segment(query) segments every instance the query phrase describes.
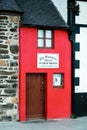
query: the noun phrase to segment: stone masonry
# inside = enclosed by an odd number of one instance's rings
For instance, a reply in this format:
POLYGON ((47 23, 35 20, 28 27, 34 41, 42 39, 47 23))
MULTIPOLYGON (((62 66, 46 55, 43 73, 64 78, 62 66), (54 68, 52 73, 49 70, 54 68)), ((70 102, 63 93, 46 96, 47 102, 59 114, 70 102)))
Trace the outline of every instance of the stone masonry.
POLYGON ((19 55, 18 51, 19 43, 18 34, 18 30, 19 20, 21 18, 17 15, 8 15, 0 14, 0 121, 8 121, 17 120, 18 118, 18 67, 19 55))

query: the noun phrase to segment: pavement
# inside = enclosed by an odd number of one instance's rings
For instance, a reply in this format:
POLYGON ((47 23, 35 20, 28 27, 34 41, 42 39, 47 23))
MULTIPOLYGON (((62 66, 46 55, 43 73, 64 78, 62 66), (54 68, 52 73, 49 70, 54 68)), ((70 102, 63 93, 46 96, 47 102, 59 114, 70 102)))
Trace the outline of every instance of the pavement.
POLYGON ((80 118, 70 119, 72 118, 68 119, 63 119, 47 120, 48 121, 44 120, 33 121, 21 122, 0 122, 0 130, 87 130, 87 117, 78 117, 80 118))

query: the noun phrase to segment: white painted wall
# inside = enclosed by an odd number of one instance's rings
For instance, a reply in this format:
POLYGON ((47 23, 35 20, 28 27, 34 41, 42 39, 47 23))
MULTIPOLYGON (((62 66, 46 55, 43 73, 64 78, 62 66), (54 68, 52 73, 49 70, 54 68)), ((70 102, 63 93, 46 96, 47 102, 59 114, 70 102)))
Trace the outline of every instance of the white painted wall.
MULTIPOLYGON (((80 27, 80 34, 76 34, 76 42, 79 42, 80 44, 80 52, 75 52, 75 58, 76 60, 80 60, 80 69, 75 69, 75 77, 79 77, 80 79, 80 84, 79 86, 75 86, 75 91, 76 93, 80 93, 82 92, 87 93, 87 27, 80 27)), ((79 16, 74 17, 76 18, 75 21, 76 19, 76 24, 80 24, 87 25, 87 2, 79 1, 78 2, 78 3, 80 7, 80 12, 79 16)))
POLYGON ((52 1, 57 8, 58 10, 61 14, 64 20, 67 22, 67 0, 52 0, 52 1))
POLYGON ((76 69, 75 72, 75 77, 80 77, 80 85, 79 86, 75 86, 75 92, 77 93, 82 92, 86 92, 87 94, 87 28, 85 28, 81 27, 80 30, 80 34, 77 34, 76 37, 76 42, 80 42, 80 52, 76 52, 76 54, 74 55, 76 55, 75 59, 78 60, 80 60, 80 69, 76 69))

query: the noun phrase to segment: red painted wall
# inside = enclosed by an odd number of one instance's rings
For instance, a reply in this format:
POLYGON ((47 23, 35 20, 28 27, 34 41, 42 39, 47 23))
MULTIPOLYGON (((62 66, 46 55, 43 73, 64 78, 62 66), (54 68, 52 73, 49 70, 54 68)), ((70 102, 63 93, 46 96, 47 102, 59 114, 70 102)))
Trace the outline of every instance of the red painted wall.
POLYGON ((26 73, 47 73, 47 79, 46 102, 46 115, 47 119, 54 118, 61 118, 70 117, 71 111, 71 44, 69 40, 67 31, 61 30, 54 30, 54 49, 38 49, 37 46, 37 28, 31 28, 21 27, 20 30, 20 48, 19 52, 20 52, 19 72, 19 116, 21 121, 25 121, 26 119, 26 73), (37 66, 37 53, 58 53, 59 55, 59 68, 57 69, 38 69, 37 66), (52 83, 52 77, 53 73, 64 73, 64 88, 53 88, 52 83))

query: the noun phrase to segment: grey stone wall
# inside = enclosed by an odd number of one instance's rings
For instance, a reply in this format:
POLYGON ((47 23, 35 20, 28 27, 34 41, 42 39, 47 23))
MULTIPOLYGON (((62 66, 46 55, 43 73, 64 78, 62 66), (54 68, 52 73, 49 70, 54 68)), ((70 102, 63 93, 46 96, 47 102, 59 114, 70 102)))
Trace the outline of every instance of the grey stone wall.
POLYGON ((18 118, 18 63, 19 55, 18 50, 19 46, 18 31, 19 33, 18 29, 19 21, 20 17, 15 15, 16 16, 10 15, 4 15, 0 14, 0 121, 6 121, 17 120, 18 118))

